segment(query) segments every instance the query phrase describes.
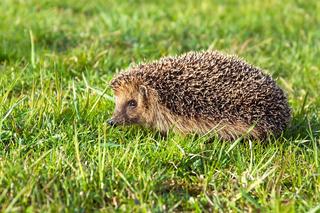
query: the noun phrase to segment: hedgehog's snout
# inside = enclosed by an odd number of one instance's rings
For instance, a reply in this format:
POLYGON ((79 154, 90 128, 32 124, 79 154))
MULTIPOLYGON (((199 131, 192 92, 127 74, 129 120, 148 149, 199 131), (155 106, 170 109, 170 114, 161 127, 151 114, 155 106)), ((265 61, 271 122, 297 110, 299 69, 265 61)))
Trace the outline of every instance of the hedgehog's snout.
POLYGON ((111 126, 116 126, 116 123, 112 118, 108 120, 107 123, 111 126))

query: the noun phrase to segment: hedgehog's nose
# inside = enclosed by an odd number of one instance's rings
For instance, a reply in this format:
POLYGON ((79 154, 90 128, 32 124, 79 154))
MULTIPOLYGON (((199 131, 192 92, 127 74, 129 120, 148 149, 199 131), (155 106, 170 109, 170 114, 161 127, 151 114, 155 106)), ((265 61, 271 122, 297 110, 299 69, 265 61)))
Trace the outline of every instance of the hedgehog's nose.
POLYGON ((110 119, 106 122, 111 126, 115 126, 116 123, 115 123, 113 119, 110 119))

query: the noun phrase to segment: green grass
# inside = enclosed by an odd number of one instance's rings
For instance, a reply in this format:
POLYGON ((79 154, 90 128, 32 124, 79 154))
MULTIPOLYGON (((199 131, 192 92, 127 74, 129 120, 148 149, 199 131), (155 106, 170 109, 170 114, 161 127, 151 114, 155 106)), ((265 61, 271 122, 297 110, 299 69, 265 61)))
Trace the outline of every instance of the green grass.
POLYGON ((147 1, 13 0, 2 0, 0 4, 0 211, 26 211, 30 212, 57 211, 86 212, 96 210, 108 212, 117 210, 124 211, 228 211, 315 212, 320 211, 320 74, 320 1, 315 0, 227 1, 147 1), (191 50, 201 50, 211 48, 238 55, 272 75, 287 93, 293 112, 292 124, 282 137, 264 142, 252 141, 223 142, 216 139, 211 143, 206 143, 206 138, 191 136, 183 138, 173 134, 164 139, 154 132, 136 127, 111 128, 105 124, 113 109, 112 92, 107 86, 114 73, 126 68, 130 63, 156 59, 162 56, 181 53, 191 50))

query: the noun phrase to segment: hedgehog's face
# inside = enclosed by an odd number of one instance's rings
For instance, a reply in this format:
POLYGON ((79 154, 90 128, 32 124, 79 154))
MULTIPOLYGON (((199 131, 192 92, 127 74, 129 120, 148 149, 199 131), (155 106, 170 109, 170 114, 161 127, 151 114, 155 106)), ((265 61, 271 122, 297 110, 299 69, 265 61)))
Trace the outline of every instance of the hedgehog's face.
POLYGON ((147 90, 145 86, 139 86, 139 89, 131 90, 127 88, 123 88, 120 90, 114 90, 115 96, 115 109, 112 118, 107 122, 111 125, 115 125, 138 124, 142 124, 146 122, 144 115, 146 114, 147 110, 147 90))

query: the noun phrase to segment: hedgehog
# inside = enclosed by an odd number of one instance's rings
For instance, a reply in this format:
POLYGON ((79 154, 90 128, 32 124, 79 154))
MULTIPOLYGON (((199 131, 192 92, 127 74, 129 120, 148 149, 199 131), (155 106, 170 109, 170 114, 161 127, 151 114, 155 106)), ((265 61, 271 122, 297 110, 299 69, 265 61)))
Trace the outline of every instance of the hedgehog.
POLYGON ((110 84, 115 96, 115 108, 112 118, 107 121, 111 126, 136 124, 157 130, 162 134, 166 134, 170 131, 186 134, 195 134, 200 135, 213 134, 224 140, 232 140, 244 136, 264 141, 270 135, 279 136, 289 123, 291 117, 291 113, 286 96, 282 90, 269 75, 263 73, 261 69, 253 66, 234 55, 228 55, 212 50, 207 51, 189 52, 179 56, 167 56, 151 62, 134 65, 116 75, 110 84))

